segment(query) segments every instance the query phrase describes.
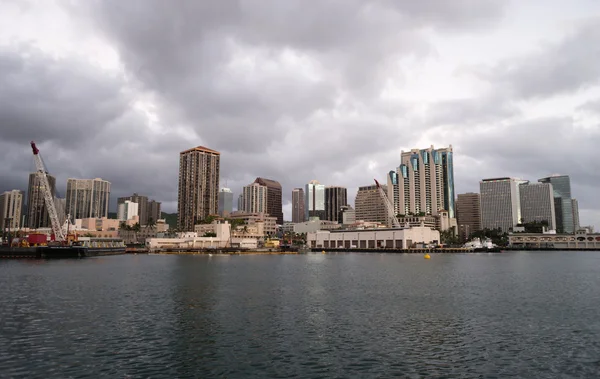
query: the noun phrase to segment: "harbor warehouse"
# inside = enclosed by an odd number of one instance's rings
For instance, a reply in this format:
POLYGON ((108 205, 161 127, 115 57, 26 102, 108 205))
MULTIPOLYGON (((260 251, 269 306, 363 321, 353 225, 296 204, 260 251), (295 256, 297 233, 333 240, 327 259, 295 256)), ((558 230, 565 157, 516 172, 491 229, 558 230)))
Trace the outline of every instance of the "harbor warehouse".
POLYGON ((369 248, 386 248, 405 249, 414 247, 418 244, 439 244, 440 238, 439 231, 426 227, 413 227, 411 228, 383 228, 377 229, 343 230, 319 231, 307 234, 307 244, 312 248, 341 248, 345 249, 358 248, 362 249, 369 248))

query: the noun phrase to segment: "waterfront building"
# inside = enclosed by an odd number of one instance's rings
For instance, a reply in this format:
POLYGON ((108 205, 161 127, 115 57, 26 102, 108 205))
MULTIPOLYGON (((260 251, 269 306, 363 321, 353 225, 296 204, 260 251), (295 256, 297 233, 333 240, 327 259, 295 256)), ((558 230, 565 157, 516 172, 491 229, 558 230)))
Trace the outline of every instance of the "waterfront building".
MULTIPOLYGON (((388 222, 388 213, 378 189, 376 185, 372 185, 366 186, 359 187, 355 201, 355 219, 370 222, 379 222, 387 224, 388 222)), ((387 191, 387 185, 382 185, 383 190, 387 191)))
POLYGON ((456 202, 456 212, 459 237, 463 242, 467 241, 472 233, 481 230, 481 210, 480 193, 465 193, 463 194, 458 194, 456 202))
POLYGON ((72 221, 76 219, 91 218, 99 218, 108 217, 109 204, 111 188, 111 183, 105 180, 99 178, 93 179, 77 179, 69 178, 67 181, 66 204, 66 213, 72 221))
POLYGON ((249 226, 254 225, 258 223, 262 223, 262 229, 265 237, 275 235, 277 228, 277 221, 276 217, 270 216, 265 213, 257 213, 241 212, 233 212, 230 216, 231 219, 239 219, 244 221, 245 225, 249 226))
POLYGON ((118 206, 128 201, 138 204, 138 211, 139 221, 140 225, 146 225, 152 220, 155 224, 161 217, 161 203, 154 200, 149 200, 147 196, 140 195, 136 193, 132 194, 134 195, 123 197, 118 197, 117 202, 118 206))
POLYGON ((335 221, 313 219, 313 220, 308 221, 300 223, 294 224, 293 228, 293 232, 299 234, 314 232, 321 230, 333 230, 338 229, 342 227, 342 225, 335 221))
POLYGON ((574 224, 574 230, 576 231, 580 229, 580 225, 579 210, 578 203, 577 199, 572 199, 573 220, 574 224))
POLYGON ((304 190, 301 188, 295 188, 292 192, 292 223, 298 223, 306 221, 305 214, 305 201, 304 190))
POLYGON ((128 200, 127 199, 124 203, 118 204, 117 220, 122 221, 126 221, 131 219, 135 216, 139 216, 138 212, 139 204, 128 200))
POLYGON ((216 215, 218 211, 218 198, 220 171, 220 152, 200 146, 180 152, 178 198, 178 226, 181 230, 188 231, 194 230, 194 225, 199 222, 208 218, 209 215, 216 215))
POLYGON ((331 221, 341 222, 340 213, 341 207, 347 205, 347 190, 345 187, 333 186, 326 186, 325 189, 325 219, 331 221))
POLYGON ((581 229, 573 234, 539 233, 515 233, 509 234, 509 246, 513 247, 526 248, 551 249, 561 250, 562 249, 592 249, 596 250, 600 249, 600 234, 585 229, 581 229))
POLYGON ((223 217, 227 217, 233 210, 233 195, 232 191, 228 188, 222 188, 219 192, 219 197, 218 212, 219 216, 223 217))
POLYGON ((539 179, 538 182, 552 184, 553 188, 556 217, 556 229, 558 233, 574 233, 575 229, 575 223, 573 217, 573 205, 571 195, 570 179, 568 175, 554 175, 539 179))
POLYGON ((404 249, 412 248, 421 245, 439 244, 440 240, 440 235, 439 231, 426 227, 413 227, 415 228, 398 229, 382 228, 378 229, 358 230, 341 230, 320 231, 312 232, 307 234, 307 243, 310 248, 337 248, 350 250, 354 248, 365 249, 385 248, 404 249))
POLYGON ((341 220, 342 225, 347 225, 354 224, 356 221, 356 213, 352 206, 348 205, 345 205, 340 208, 340 216, 338 216, 338 220, 341 220))
POLYGON ((454 185, 453 156, 452 145, 446 148, 436 149, 432 146, 426 149, 413 149, 407 152, 401 151, 401 164, 395 171, 391 171, 388 176, 388 196, 393 203, 396 214, 406 215, 415 214, 437 215, 439 211, 444 210, 448 211, 450 218, 456 218, 454 185))
MULTIPOLYGON (((29 176, 27 203, 27 221, 26 223, 28 227, 34 229, 50 227, 50 221, 44 198, 44 189, 38 173, 31 173, 29 176)), ((49 184, 52 197, 54 197, 56 193, 56 181, 55 176, 47 175, 47 179, 49 184)))
POLYGON ((267 187, 267 197, 266 212, 271 216, 276 218, 279 225, 283 224, 282 194, 282 188, 280 183, 275 180, 259 177, 254 182, 267 187))
POLYGON ((309 220, 312 218, 316 218, 324 220, 326 216, 325 211, 325 186, 321 184, 316 180, 313 180, 305 185, 305 220, 309 220))
POLYGON ((503 177, 505 178, 497 178, 485 179, 480 182, 481 225, 482 229, 495 229, 499 228, 504 232, 508 232, 514 228, 519 223, 521 218, 520 209, 519 185, 525 181, 513 178, 503 177))
POLYGON ((531 183, 527 182, 520 184, 519 189, 521 214, 520 223, 543 222, 547 222, 549 230, 556 230, 556 223, 554 197, 552 184, 548 183, 531 183))
POLYGON ((21 227, 22 210, 23 202, 23 192, 19 190, 12 190, 0 194, 0 230, 4 231, 5 228, 18 229, 21 227))
POLYGON ((268 191, 268 187, 255 182, 247 186, 243 187, 243 192, 242 207, 241 211, 248 213, 267 213, 268 191))

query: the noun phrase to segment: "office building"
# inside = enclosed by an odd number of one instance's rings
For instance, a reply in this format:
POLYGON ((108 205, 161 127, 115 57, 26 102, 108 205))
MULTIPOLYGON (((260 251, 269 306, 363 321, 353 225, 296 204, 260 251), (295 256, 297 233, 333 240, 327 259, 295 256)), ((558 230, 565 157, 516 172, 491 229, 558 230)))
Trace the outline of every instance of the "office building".
POLYGON ((388 175, 388 196, 394 205, 395 213, 403 215, 416 214, 437 215, 439 211, 446 210, 451 218, 456 218, 455 204, 453 162, 453 156, 452 147, 436 149, 432 146, 427 149, 414 149, 407 152, 401 151, 401 163, 399 167, 388 175))
POLYGON ((243 187, 242 193, 243 195, 242 203, 242 207, 241 211, 248 213, 263 213, 268 214, 267 210, 268 196, 268 188, 265 186, 255 182, 247 186, 243 187))
MULTIPOLYGON (((29 176, 29 180, 27 202, 27 220, 26 225, 30 228, 34 229, 41 228, 46 228, 50 227, 50 221, 44 198, 44 189, 41 180, 37 173, 31 173, 29 176)), ((50 191, 53 198, 55 197, 56 189, 56 178, 50 175, 47 175, 47 179, 50 187, 50 191)))
POLYGON ((525 181, 513 178, 506 178, 501 178, 485 179, 480 182, 481 225, 482 229, 500 229, 504 232, 508 232, 514 228, 519 223, 521 218, 520 209, 519 185, 525 181))
POLYGON ((554 197, 552 184, 548 183, 531 183, 527 182, 519 185, 521 216, 520 223, 546 222, 548 230, 556 230, 556 223, 554 197))
POLYGON ((101 218, 108 217, 109 203, 111 187, 111 183, 105 180, 99 178, 93 179, 75 179, 69 178, 67 181, 66 206, 66 212, 72 222, 77 219, 92 218, 101 218))
MULTIPOLYGON (((355 201, 355 219, 358 220, 370 222, 379 222, 385 224, 389 224, 387 209, 384 204, 383 200, 376 185, 369 186, 365 186, 359 187, 355 201)), ((387 191, 387 185, 382 185, 383 190, 387 191)))
POLYGON ((295 188, 292 192, 292 223, 300 223, 306 221, 305 214, 305 201, 304 190, 301 188, 295 188))
POLYGON ((272 217, 276 217, 278 225, 283 225, 282 195, 282 188, 279 182, 275 181, 275 180, 258 177, 254 182, 267 187, 267 213, 272 217))
POLYGON ((321 220, 325 220, 326 215, 325 208, 325 186, 321 184, 316 180, 312 180, 312 181, 305 185, 305 220, 307 221, 313 218, 317 218, 321 220))
POLYGON ((346 205, 341 207, 340 212, 340 216, 338 216, 339 221, 338 222, 344 225, 350 225, 355 223, 356 221, 356 213, 354 209, 350 205, 346 205))
POLYGON ((117 217, 119 221, 126 221, 132 219, 136 216, 140 217, 138 213, 139 208, 139 204, 128 200, 127 199, 124 203, 118 204, 118 208, 117 217))
POLYGON ((219 197, 218 212, 219 216, 224 217, 228 217, 233 210, 233 195, 232 191, 228 188, 222 188, 219 192, 219 197))
POLYGON ((23 199, 23 192, 19 190, 12 190, 0 194, 0 230, 5 230, 6 228, 17 229, 21 228, 23 199))
POLYGON ((465 193, 463 194, 458 194, 456 202, 456 211, 459 236, 462 242, 469 240, 472 233, 481 230, 481 214, 480 193, 465 193))
POLYGON ((218 212, 218 198, 220 171, 220 152, 199 146, 180 152, 179 178, 178 195, 178 225, 181 230, 186 231, 193 231, 195 224, 207 219, 209 215, 216 215, 218 212))
POLYGON ((580 229, 580 225, 579 212, 578 202, 576 199, 572 199, 573 220, 574 222, 574 230, 576 231, 580 229))
POLYGON ((341 224, 340 214, 341 207, 347 205, 347 190, 345 187, 333 186, 326 186, 325 189, 325 219, 331 221, 337 221, 341 224))
POLYGON ((553 175, 538 180, 539 182, 552 184, 554 195, 556 218, 556 229, 558 233, 575 233, 575 223, 573 217, 573 206, 571 194, 570 178, 566 175, 553 175))

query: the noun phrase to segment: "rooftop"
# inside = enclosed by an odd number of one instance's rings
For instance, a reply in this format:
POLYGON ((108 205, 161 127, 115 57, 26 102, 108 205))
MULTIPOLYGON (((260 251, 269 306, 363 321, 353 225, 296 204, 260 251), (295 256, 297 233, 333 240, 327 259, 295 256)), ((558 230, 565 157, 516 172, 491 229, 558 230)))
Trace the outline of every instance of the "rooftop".
POLYGON ((195 151, 206 152, 220 155, 220 152, 217 151, 212 149, 207 148, 203 146, 198 146, 181 152, 180 154, 183 154, 195 151))

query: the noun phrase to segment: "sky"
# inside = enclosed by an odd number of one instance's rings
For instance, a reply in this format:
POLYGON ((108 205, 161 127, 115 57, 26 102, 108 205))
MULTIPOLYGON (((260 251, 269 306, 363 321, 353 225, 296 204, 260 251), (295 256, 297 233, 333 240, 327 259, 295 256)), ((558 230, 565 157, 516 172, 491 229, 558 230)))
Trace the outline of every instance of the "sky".
POLYGON ((221 185, 232 189, 235 197, 258 176, 278 180, 283 186, 285 219, 291 219, 291 191, 315 179, 326 185, 346 186, 352 205, 358 187, 385 180, 387 173, 399 165, 401 150, 453 145, 456 193, 478 192, 480 179, 509 176, 533 181, 553 173, 570 175, 573 195, 579 202, 581 224, 600 226, 600 160, 596 152, 600 142, 600 3, 595 0, 451 0, 327 0, 311 2, 300 0, 127 0, 54 1, 50 0, 0 0, 0 190, 27 189, 28 174, 35 169, 28 141, 36 140, 49 172, 57 177, 58 191, 64 194, 67 178, 102 178, 112 183, 112 199, 138 192, 163 203, 163 211, 176 212, 179 152, 200 145, 221 151, 221 185))

